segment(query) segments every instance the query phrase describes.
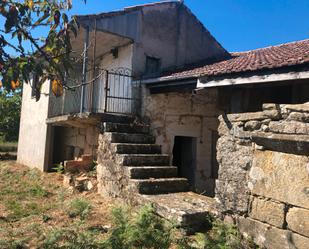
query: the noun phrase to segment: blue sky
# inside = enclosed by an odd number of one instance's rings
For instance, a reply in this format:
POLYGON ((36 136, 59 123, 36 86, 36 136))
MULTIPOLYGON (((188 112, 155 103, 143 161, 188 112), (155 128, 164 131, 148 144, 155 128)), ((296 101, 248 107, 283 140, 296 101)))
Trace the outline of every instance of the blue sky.
MULTIPOLYGON (((184 0, 185 3, 212 34, 228 51, 244 51, 309 38, 309 0, 184 0)), ((87 0, 87 4, 83 4, 83 0, 73 0, 73 8, 69 14, 88 14, 112 11, 113 10, 118 10, 124 7, 152 2, 157 0, 87 0)), ((0 18, 0 26, 3 27, 3 18, 0 18)), ((39 30, 35 33, 43 34, 39 30)))
MULTIPOLYGON (((229 51, 242 51, 294 41, 309 38, 309 0, 185 0, 185 3, 220 43, 229 51)), ((151 2, 151 0, 88 0, 86 5, 80 0, 73 0, 74 6, 70 13, 75 14, 84 14, 104 12, 120 9, 124 7, 151 2)))

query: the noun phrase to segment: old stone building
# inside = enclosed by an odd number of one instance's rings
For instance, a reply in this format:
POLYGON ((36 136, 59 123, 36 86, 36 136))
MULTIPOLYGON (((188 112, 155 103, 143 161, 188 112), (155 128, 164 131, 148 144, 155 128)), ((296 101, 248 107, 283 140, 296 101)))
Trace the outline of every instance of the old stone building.
POLYGON ((309 243, 309 173, 308 169, 309 141, 309 86, 309 40, 301 41, 239 53, 229 53, 223 48, 182 2, 169 1, 145 5, 130 7, 120 11, 78 17, 81 27, 77 37, 73 42, 74 51, 85 56, 83 61, 69 76, 64 93, 60 98, 52 95, 49 82, 44 83, 41 99, 37 102, 32 98, 33 92, 29 85, 24 84, 18 157, 18 162, 47 171, 52 169, 53 164, 63 162, 71 167, 76 161, 80 165, 85 162, 80 158, 92 158, 97 161, 98 188, 100 193, 132 200, 154 202, 160 215, 175 220, 188 229, 195 230, 202 226, 208 212, 233 220, 244 234, 252 236, 258 244, 267 248, 306 248, 309 243))

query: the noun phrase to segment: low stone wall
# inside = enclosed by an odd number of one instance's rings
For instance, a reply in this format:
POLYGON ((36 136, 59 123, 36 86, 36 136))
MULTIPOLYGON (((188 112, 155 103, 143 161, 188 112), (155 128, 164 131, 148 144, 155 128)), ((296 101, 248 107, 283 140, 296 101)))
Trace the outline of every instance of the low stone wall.
POLYGON ((219 163, 219 172, 216 184, 216 198, 218 202, 218 208, 223 215, 231 216, 235 218, 242 233, 252 236, 259 245, 268 248, 308 248, 309 242, 309 120, 309 103, 298 105, 288 105, 264 104, 262 112, 223 115, 219 117, 220 124, 218 130, 220 137, 217 144, 217 159, 219 163))
POLYGON ((134 197, 135 190, 132 185, 129 184, 129 172, 127 171, 127 167, 122 166, 118 159, 116 154, 115 149, 112 144, 110 134, 103 133, 99 135, 98 143, 99 143, 97 158, 98 157, 97 173, 98 185, 98 192, 103 196, 121 197, 129 202, 133 201, 134 197))

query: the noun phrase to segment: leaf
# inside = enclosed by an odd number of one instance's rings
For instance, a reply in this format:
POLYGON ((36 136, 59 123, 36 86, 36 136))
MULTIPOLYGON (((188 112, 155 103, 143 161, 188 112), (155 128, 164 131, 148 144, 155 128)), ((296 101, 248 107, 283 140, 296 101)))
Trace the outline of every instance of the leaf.
MULTIPOLYGON (((50 12, 44 12, 43 16, 38 19, 33 25, 34 27, 39 25, 50 16, 49 13, 50 12)), ((38 14, 39 16, 39 13, 38 14)))
POLYGON ((63 12, 62 17, 64 23, 68 23, 68 16, 64 13, 63 12))
POLYGON ((59 97, 63 95, 63 86, 60 81, 61 80, 55 79, 53 80, 52 81, 52 90, 53 94, 57 97, 59 97))

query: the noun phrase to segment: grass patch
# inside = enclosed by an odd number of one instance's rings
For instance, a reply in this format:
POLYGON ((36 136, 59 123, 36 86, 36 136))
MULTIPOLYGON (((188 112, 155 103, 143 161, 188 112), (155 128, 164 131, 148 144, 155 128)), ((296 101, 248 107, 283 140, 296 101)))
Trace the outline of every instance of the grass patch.
POLYGON ((235 227, 226 225, 216 220, 210 220, 213 228, 208 232, 190 237, 184 236, 183 232, 155 214, 154 210, 151 205, 138 209, 131 207, 112 208, 116 206, 113 199, 105 199, 95 193, 79 194, 70 194, 62 186, 62 175, 55 173, 45 174, 33 169, 29 169, 11 162, 0 162, 0 249, 23 248, 43 248, 50 249, 63 248, 82 249, 86 248, 99 249, 170 249, 249 249, 256 248, 251 241, 245 240, 235 227))
POLYGON ((11 221, 17 220, 26 217, 33 215, 39 215, 53 207, 53 203, 48 201, 49 192, 44 185, 43 180, 38 170, 29 170, 20 172, 18 171, 12 171, 8 166, 6 167, 4 166, 0 168, 0 197, 3 202, 5 207, 8 214, 6 218, 11 221))
POLYGON ((18 144, 17 142, 8 142, 0 141, 0 152, 17 152, 17 148, 18 144))
POLYGON ((73 218, 79 216, 81 220, 84 220, 89 214, 91 209, 91 205, 88 201, 83 198, 77 198, 75 199, 74 199, 69 203, 67 212, 69 216, 69 217, 73 218))

